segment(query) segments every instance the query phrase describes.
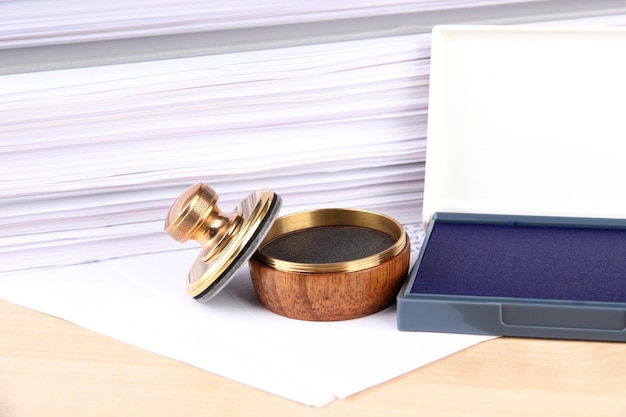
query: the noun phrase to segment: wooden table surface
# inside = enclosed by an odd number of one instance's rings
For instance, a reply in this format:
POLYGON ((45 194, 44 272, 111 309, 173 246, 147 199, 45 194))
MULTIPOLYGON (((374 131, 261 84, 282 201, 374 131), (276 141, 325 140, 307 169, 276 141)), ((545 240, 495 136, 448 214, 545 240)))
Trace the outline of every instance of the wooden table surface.
POLYGON ((504 338, 488 341, 345 399, 336 401, 323 408, 308 407, 237 383, 165 357, 137 348, 58 319, 0 300, 0 417, 45 416, 223 416, 359 416, 531 416, 626 416, 626 343, 615 343, 504 338))

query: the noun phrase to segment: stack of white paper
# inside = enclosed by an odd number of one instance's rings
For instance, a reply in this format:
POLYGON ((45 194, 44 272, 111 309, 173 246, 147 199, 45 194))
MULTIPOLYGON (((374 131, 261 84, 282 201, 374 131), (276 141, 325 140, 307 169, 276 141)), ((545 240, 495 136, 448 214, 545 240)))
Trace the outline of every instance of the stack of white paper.
POLYGON ((198 180, 208 183, 221 195, 220 208, 228 211, 255 189, 272 188, 283 197, 283 213, 319 207, 355 207, 382 211, 404 222, 419 222, 425 145, 425 124, 429 34, 130 64, 1 76, 0 119, 1 212, 0 217, 0 271, 63 265, 181 248, 162 232, 162 223, 170 205, 179 193, 198 180))
MULTIPOLYGON (((162 232, 163 220, 171 203, 183 189, 200 180, 208 183, 221 195, 221 209, 230 210, 252 190, 271 187, 284 198, 283 213, 322 207, 356 207, 384 212, 404 223, 420 222, 429 70, 429 33, 188 58, 0 76, 0 166, 3 174, 0 180, 0 272, 64 265, 182 248, 162 232)), ((625 15, 557 22, 561 24, 625 24, 625 15)))

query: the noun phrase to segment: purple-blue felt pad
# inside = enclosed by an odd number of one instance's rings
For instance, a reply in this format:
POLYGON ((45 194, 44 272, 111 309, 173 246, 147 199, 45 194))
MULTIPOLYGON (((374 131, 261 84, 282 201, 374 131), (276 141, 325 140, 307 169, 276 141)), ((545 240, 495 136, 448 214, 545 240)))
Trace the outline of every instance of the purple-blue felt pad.
POLYGON ((626 302, 626 229, 550 226, 453 222, 436 222, 428 239, 411 292, 418 294, 441 294, 450 295, 609 302, 626 302))

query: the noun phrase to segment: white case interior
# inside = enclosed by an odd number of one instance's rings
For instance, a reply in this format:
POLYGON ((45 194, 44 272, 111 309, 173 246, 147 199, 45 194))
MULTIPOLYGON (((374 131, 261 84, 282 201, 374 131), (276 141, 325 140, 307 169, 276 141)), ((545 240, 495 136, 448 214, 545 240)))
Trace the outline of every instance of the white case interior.
POLYGON ((558 28, 507 26, 443 26, 434 28, 429 109, 428 140, 424 205, 424 222, 428 223, 435 212, 625 218, 626 211, 626 123, 626 30, 619 28, 558 28))

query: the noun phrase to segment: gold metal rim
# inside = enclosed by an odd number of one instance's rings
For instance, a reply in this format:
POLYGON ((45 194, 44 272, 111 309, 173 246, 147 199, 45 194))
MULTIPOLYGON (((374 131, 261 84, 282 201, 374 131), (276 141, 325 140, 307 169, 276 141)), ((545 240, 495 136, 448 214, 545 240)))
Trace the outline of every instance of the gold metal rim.
POLYGON ((278 218, 260 246, 261 248, 272 240, 282 235, 292 232, 316 227, 335 226, 351 226, 368 228, 386 233, 396 239, 393 245, 381 252, 367 257, 343 262, 331 263, 301 263, 288 261, 268 256, 259 251, 255 253, 254 258, 261 263, 278 270, 288 272, 311 273, 352 272, 372 268, 399 254, 406 245, 406 236, 403 226, 393 218, 377 212, 357 209, 318 209, 295 213, 278 218))
POLYGON ((203 253, 201 252, 196 259, 189 272, 188 279, 187 293, 193 297, 198 296, 219 278, 242 251, 253 236, 270 210, 274 195, 272 191, 268 189, 262 189, 251 194, 239 204, 234 211, 241 211, 244 217, 244 221, 239 230, 232 238, 230 242, 215 257, 215 261, 208 263, 202 261, 203 253))

